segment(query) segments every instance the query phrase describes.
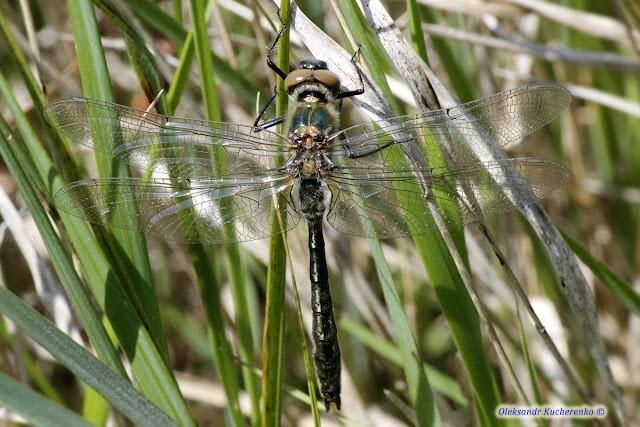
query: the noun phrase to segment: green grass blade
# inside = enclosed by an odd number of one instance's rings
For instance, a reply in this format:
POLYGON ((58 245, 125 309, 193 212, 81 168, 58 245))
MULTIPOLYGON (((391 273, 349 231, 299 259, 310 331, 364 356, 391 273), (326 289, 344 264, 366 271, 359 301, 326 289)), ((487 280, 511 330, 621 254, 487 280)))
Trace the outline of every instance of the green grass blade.
MULTIPOLYGON (((73 266, 72 260, 64 248, 54 230, 35 191, 26 174, 36 175, 32 170, 32 163, 28 160, 15 140, 12 144, 5 136, 8 132, 8 127, 4 119, 0 117, 0 154, 13 176, 32 214, 51 256, 51 260, 70 299, 76 313, 101 358, 113 369, 124 378, 128 377, 117 353, 114 348, 88 295, 73 266)), ((15 119, 19 122, 23 135, 31 130, 17 102, 11 93, 4 76, 0 73, 0 93, 12 112, 15 119)))
MULTIPOLYGON (((270 239, 269 262, 266 287, 265 318, 263 337, 263 366, 262 389, 263 402, 261 412, 263 426, 280 425, 282 408, 282 380, 284 337, 284 315, 286 274, 287 247, 286 235, 276 235, 270 239)), ((281 3, 280 16, 284 20, 283 25, 287 27, 279 40, 277 64, 280 68, 288 70, 289 64, 289 38, 290 2, 285 0, 281 3)), ((276 84, 276 115, 280 116, 286 114, 288 98, 284 89, 284 81, 278 77, 276 84)), ((273 212, 272 228, 277 232, 276 228, 280 227, 280 223, 277 217, 278 212, 273 212)), ((312 402, 314 397, 311 388, 312 402)), ((283 222, 288 219, 282 218, 283 222)), ((317 412, 317 401, 315 407, 317 412)))
MULTIPOLYGON (((207 34, 207 17, 204 6, 200 0, 189 1, 191 20, 193 24, 194 43, 199 72, 201 77, 201 90, 207 119, 220 122, 221 116, 215 79, 215 71, 207 34)), ((220 376, 229 402, 228 411, 234 425, 242 425, 244 421, 238 401, 239 379, 233 366, 233 354, 226 338, 226 333, 222 322, 216 320, 216 324, 210 324, 212 338, 216 344, 213 350, 220 376)), ((225 246, 231 286, 235 288, 246 286, 238 243, 225 246)), ((250 366, 244 364, 241 369, 246 383, 251 384, 248 388, 252 391, 254 418, 257 418, 257 388, 254 383, 255 379, 250 366)), ((205 302, 210 301, 214 302, 218 297, 214 294, 213 283, 205 283, 200 279, 206 296, 205 302)), ((206 308, 211 321, 215 317, 221 317, 220 304, 214 304, 206 308)), ((253 360, 251 349, 242 348, 242 356, 253 360)), ((236 300, 236 309, 241 313, 246 302, 236 300)), ((224 165, 219 162, 215 162, 216 167, 221 168, 214 173, 223 172, 224 165)), ((202 271, 195 266, 201 276, 202 271)), ((236 290, 235 295, 242 294, 236 290)), ((248 342, 243 340, 242 345, 248 342)), ((200 264, 204 270, 205 265, 200 264)), ((247 334, 246 330, 242 332, 247 334)))
MULTIPOLYGON (((168 352, 163 332, 146 246, 143 233, 120 230, 112 230, 107 236, 107 241, 116 261, 124 272, 130 286, 126 290, 132 294, 132 299, 149 328, 155 342, 164 358, 168 361, 168 352)), ((76 51, 84 96, 113 102, 112 88, 91 2, 83 0, 69 0, 70 21, 76 44, 76 51)), ((103 177, 121 176, 126 177, 131 175, 128 169, 107 156, 96 154, 99 174, 103 177)), ((122 209, 136 209, 132 205, 122 209)))
POLYGON ((0 10, 0 33, 3 37, 10 53, 11 57, 17 64, 18 71, 25 82, 25 85, 37 108, 36 110, 39 115, 40 122, 44 122, 44 118, 40 113, 46 101, 41 91, 40 85, 31 71, 25 54, 20 49, 19 44, 9 26, 9 23, 5 15, 3 10, 0 10))
MULTIPOLYGON (((522 323, 522 318, 520 312, 520 306, 518 303, 517 308, 517 314, 520 343, 527 368, 530 382, 534 397, 533 402, 538 405, 543 405, 538 379, 537 369, 530 353, 525 333, 525 330, 522 323)), ((545 418, 538 421, 542 427, 548 427, 548 422, 545 418)))
POLYGON ((0 402, 5 409, 20 415, 33 425, 45 425, 53 427, 88 427, 92 425, 73 412, 58 404, 34 392, 20 383, 0 372, 0 402))
MULTIPOLYGON (((465 46, 455 51, 450 44, 438 37, 432 37, 430 40, 431 45, 446 72, 453 90, 461 100, 471 100, 480 95, 471 84, 467 84, 469 78, 476 70, 471 61, 460 61, 458 58, 464 59, 471 54, 470 47, 465 46), (459 50, 464 50, 467 55, 455 55, 459 50)), ((421 10, 421 15, 425 21, 424 23, 431 23, 436 24, 446 19, 445 15, 439 11, 432 10, 432 8, 424 7, 421 10)), ((415 37, 422 37, 422 34, 416 32, 415 37)), ((421 56, 422 60, 428 63, 427 58, 421 56)))
POLYGON ((176 45, 180 46, 184 44, 187 32, 174 18, 168 15, 160 8, 156 2, 145 0, 126 0, 127 5, 136 15, 141 21, 165 36, 176 45))
POLYGON ((603 263, 596 258, 591 254, 581 245, 575 240, 569 236, 566 232, 562 232, 563 237, 571 248, 581 260, 602 282, 618 299, 624 305, 632 312, 640 317, 640 296, 633 288, 631 284, 622 279, 603 263))
POLYGON ((219 107, 218 95, 214 78, 215 72, 208 42, 206 21, 207 17, 203 6, 200 2, 190 1, 190 8, 191 18, 193 22, 194 38, 194 43, 199 72, 202 77, 202 82, 201 89, 205 106, 205 114, 208 120, 220 121, 221 117, 221 113, 219 107))
MULTIPOLYGON (((192 64, 195 57, 195 51, 193 37, 193 31, 190 31, 180 52, 179 64, 174 74, 168 93, 168 103, 167 108, 169 113, 173 114, 177 107, 181 96, 189 82, 188 79, 192 64)), ((207 12, 204 13, 208 16, 207 12)))
POLYGON ((84 396, 82 412, 85 418, 94 426, 101 426, 106 425, 111 408, 109 402, 104 399, 99 393, 92 388, 87 388, 84 392, 84 396))
POLYGON ((427 53, 422 28, 421 10, 416 1, 414 0, 407 0, 407 10, 411 35, 411 39, 414 49, 421 59, 426 62, 427 60, 427 53))
MULTIPOLYGON (((397 345, 376 335, 369 330, 348 319, 342 318, 339 324, 341 330, 350 334, 355 337, 369 348, 386 359, 401 367, 403 363, 403 356, 397 345)), ((457 403, 463 406, 468 406, 469 402, 465 396, 461 387, 456 380, 427 364, 423 364, 423 368, 431 386, 437 392, 457 403)))
POLYGON ((131 384, 102 363, 81 346, 59 330, 52 324, 4 287, 0 287, 0 311, 12 320, 22 331, 39 344, 88 385, 97 391, 125 416, 138 425, 177 425, 174 421, 137 391, 133 388, 131 384))
MULTIPOLYGON (((124 34, 124 39, 129 59, 146 95, 149 100, 155 99, 162 89, 162 78, 158 69, 158 65, 154 56, 149 50, 145 44, 143 37, 139 32, 144 34, 144 29, 136 22, 132 22, 115 4, 108 0, 95 0, 94 2, 124 34)), ((164 96, 159 98, 156 104, 156 108, 160 113, 165 114, 166 110, 164 104, 164 96)), ((149 45, 153 46, 152 41, 148 35, 145 40, 149 41, 149 45)))
POLYGON ((203 245, 189 245, 189 252, 191 260, 198 274, 198 282, 206 312, 209 331, 210 347, 218 374, 225 390, 225 394, 228 402, 227 413, 233 425, 243 425, 244 423, 238 399, 239 387, 239 381, 231 345, 226 337, 218 283, 211 260, 213 252, 203 245))
MULTIPOLYGON (((310 405, 315 426, 320 426, 320 417, 317 393, 317 372, 307 343, 307 339, 305 332, 300 301, 297 284, 294 274, 291 274, 295 298, 296 315, 301 351, 303 357, 305 369, 307 376, 307 386, 309 393, 308 401, 310 405)), ((291 264, 291 259, 288 247, 285 242, 286 259, 290 262, 288 264, 290 272, 293 272, 293 267, 291 264)), ((331 409, 325 406, 325 410, 331 409)), ((279 348, 280 352, 282 352, 282 348, 279 348)))
POLYGON ((429 380, 421 366, 418 349, 390 271, 383 255, 380 243, 372 240, 372 254, 376 263, 376 268, 385 298, 386 303, 391 316, 396 340, 402 355, 402 366, 404 370, 417 420, 419 425, 423 426, 440 425, 441 421, 435 403, 429 380))
POLYGON ((263 399, 261 408, 262 426, 280 425, 280 421, 282 405, 282 380, 283 358, 284 306, 284 298, 286 267, 286 254, 281 237, 270 240, 269 265, 266 288, 267 292, 265 304, 265 319, 263 339, 262 392, 263 399))
MULTIPOLYGON (((176 104, 167 107, 168 111, 174 111, 181 94, 185 87, 188 76, 191 57, 194 53, 190 50, 188 36, 189 32, 182 27, 170 16, 163 11, 154 3, 144 0, 128 0, 127 4, 140 20, 173 42, 181 53, 183 49, 187 49, 187 53, 184 53, 185 57, 190 59, 181 61, 180 67, 174 76, 171 86, 175 92, 172 98, 176 104)), ((248 105, 253 105, 258 87, 255 80, 246 77, 244 73, 240 73, 231 67, 223 59, 209 51, 216 65, 216 75, 223 81, 228 83, 243 100, 248 105)), ((213 6, 210 0, 205 8, 205 15, 209 16, 209 9, 213 6)), ((265 91, 262 95, 268 95, 265 91)), ((205 79, 210 77, 205 75, 205 79)))
MULTIPOLYGON (((86 271, 95 296, 104 308, 109 318, 115 319, 113 325, 124 350, 131 359, 134 372, 142 387, 154 401, 181 420, 185 425, 189 425, 191 418, 174 381, 163 360, 160 356, 150 338, 122 290, 121 285, 115 281, 105 260, 100 258, 102 250, 94 246, 95 240, 86 238, 92 234, 87 229, 82 233, 82 226, 76 227, 81 221, 68 221, 68 230, 75 240, 81 262, 86 262, 86 271)), ((21 188, 22 195, 29 203, 30 210, 40 230, 53 262, 67 293, 82 324, 101 358, 123 377, 127 377, 119 357, 112 344, 88 296, 73 267, 70 256, 60 242, 38 198, 23 174, 38 176, 31 168, 32 161, 20 159, 20 149, 11 150, 6 139, 2 138, 0 142, 3 157, 21 188)), ((14 102, 10 102, 14 118, 19 121, 22 135, 34 140, 33 131, 29 128, 18 105, 14 102)), ((6 101, 12 100, 9 94, 2 78, 0 82, 0 89, 6 101)), ((29 145, 35 145, 32 141, 29 145)))

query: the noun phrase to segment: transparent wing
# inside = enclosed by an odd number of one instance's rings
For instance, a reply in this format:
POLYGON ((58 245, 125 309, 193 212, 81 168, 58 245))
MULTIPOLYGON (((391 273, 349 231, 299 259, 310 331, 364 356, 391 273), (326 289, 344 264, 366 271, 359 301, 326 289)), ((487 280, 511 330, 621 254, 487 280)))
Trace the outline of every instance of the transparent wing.
POLYGON ((569 105, 571 98, 569 92, 561 86, 550 84, 535 84, 520 87, 461 105, 457 107, 432 111, 422 114, 398 117, 354 126, 332 135, 331 156, 344 158, 345 166, 353 158, 357 159, 377 152, 395 144, 411 144, 428 159, 438 156, 444 144, 451 155, 448 160, 450 167, 452 161, 458 165, 471 164, 476 162, 487 154, 480 144, 473 142, 491 137, 501 145, 520 139, 548 123, 557 116, 569 105))
POLYGON ((77 181, 63 188, 53 197, 56 207, 73 215, 97 224, 119 228, 141 230, 150 235, 178 242, 215 244, 256 240, 273 234, 271 224, 276 205, 278 211, 286 214, 284 230, 292 229, 300 219, 289 201, 293 181, 288 178, 273 179, 269 181, 246 179, 168 179, 108 178, 77 181))
POLYGON ((336 169, 327 180, 332 194, 331 207, 327 215, 328 223, 341 232, 352 235, 377 238, 392 238, 423 234, 435 231, 433 223, 427 211, 423 187, 432 191, 438 203, 438 211, 449 224, 460 225, 480 219, 484 216, 506 211, 531 203, 540 198, 544 198, 566 183, 570 175, 564 166, 537 158, 519 158, 477 163, 458 170, 449 171, 439 168, 421 171, 402 170, 396 171, 349 168, 349 173, 336 169))
POLYGON ((229 123, 169 117, 97 100, 78 97, 55 100, 45 107, 45 116, 53 126, 74 141, 123 161, 136 167, 173 177, 192 178, 213 178, 215 171, 225 171, 225 174, 237 176, 270 176, 277 171, 275 158, 288 148, 287 139, 273 132, 265 131, 254 133, 251 127, 229 123))

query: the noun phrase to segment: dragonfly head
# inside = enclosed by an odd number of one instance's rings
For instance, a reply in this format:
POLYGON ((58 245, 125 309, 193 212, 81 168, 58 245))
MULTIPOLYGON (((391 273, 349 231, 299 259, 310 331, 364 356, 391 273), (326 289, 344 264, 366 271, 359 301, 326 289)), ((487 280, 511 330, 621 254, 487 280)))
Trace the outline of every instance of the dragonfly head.
POLYGON ((301 61, 298 68, 290 73, 285 80, 285 88, 288 94, 293 97, 299 102, 320 102, 325 103, 334 100, 340 92, 340 79, 336 74, 328 70, 327 62, 315 59, 309 59, 301 61))

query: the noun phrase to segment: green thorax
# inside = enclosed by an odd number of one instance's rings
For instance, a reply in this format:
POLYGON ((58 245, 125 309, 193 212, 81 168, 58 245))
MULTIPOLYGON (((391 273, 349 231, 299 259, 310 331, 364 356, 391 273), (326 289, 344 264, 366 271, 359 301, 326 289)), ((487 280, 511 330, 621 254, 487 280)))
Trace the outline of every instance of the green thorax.
POLYGON ((298 130, 311 127, 321 131, 325 135, 330 135, 336 131, 338 124, 338 111, 335 103, 309 102, 301 102, 296 104, 290 113, 290 120, 288 127, 290 133, 294 133, 298 130))

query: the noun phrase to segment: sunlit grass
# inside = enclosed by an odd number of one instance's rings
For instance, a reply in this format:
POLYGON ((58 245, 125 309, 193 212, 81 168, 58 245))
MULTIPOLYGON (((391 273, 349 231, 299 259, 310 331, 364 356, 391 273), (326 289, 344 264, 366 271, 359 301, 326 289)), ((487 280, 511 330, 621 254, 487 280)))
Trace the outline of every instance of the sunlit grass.
MULTIPOLYGON (((97 10, 78 0, 33 18, 40 52, 39 75, 46 88, 45 97, 27 65, 32 58, 24 41, 25 16, 11 5, 0 10, 0 28, 8 46, 0 52, 3 86, 0 109, 7 122, 5 149, 20 149, 16 169, 2 169, 3 187, 28 225, 33 217, 38 228, 26 235, 8 221, 10 204, 0 212, 12 233, 5 233, 0 256, 4 286, 49 317, 62 330, 78 339, 124 380, 115 389, 129 392, 127 376, 141 393, 139 405, 152 412, 151 402, 180 424, 276 424, 279 418, 296 425, 309 417, 308 375, 302 355, 295 300, 280 237, 228 247, 181 246, 116 230, 104 230, 50 209, 61 240, 45 227, 44 211, 35 210, 36 193, 47 208, 59 187, 84 175, 112 174, 109 159, 98 159, 100 173, 93 170, 93 153, 73 146, 71 155, 40 119, 45 100, 74 95, 98 97, 141 108, 162 87, 168 92, 160 109, 173 114, 250 124, 278 81, 265 64, 266 49, 280 27, 274 3, 210 5, 210 11, 194 1, 175 9, 170 3, 102 2, 95 26, 88 17, 97 10), (37 283, 54 286, 53 269, 72 303, 60 311, 37 283), (29 260, 25 247, 33 247, 44 262, 24 265, 15 261, 15 247, 29 260), (262 348, 265 316, 282 344, 262 348), (265 308, 269 284, 285 291, 274 307, 265 308), (261 369, 275 369, 276 374, 263 383, 261 369), (40 234, 47 244, 43 251, 33 244, 40 234), (79 325, 63 326, 72 312, 79 325), (100 35, 107 59, 101 64, 100 35)), ((489 219, 488 227, 507 264, 501 266, 492 247, 474 225, 453 237, 485 308, 530 402, 605 405, 610 413, 604 423, 620 424, 602 361, 593 361, 598 339, 604 344, 613 375, 627 401, 627 414, 634 423, 635 388, 627 381, 633 366, 632 324, 640 307, 631 283, 639 279, 640 175, 638 53, 616 11, 606 2, 565 2, 558 10, 541 1, 530 11, 506 2, 487 3, 480 9, 438 9, 425 3, 384 2, 400 31, 426 40, 413 45, 449 91, 465 102, 532 81, 555 81, 570 88, 574 102, 562 116, 521 143, 506 147, 509 157, 534 156, 561 162, 572 172, 572 181, 542 204, 555 224, 567 237, 596 300, 600 326, 592 336, 569 302, 548 244, 518 212, 489 219), (511 290, 514 282, 521 285, 562 357, 592 399, 589 403, 566 377, 511 290), (583 27, 587 14, 603 16, 611 19, 583 27)), ((450 261, 450 250, 435 235, 381 243, 345 236, 325 227, 331 282, 343 356, 342 413, 321 414, 321 418, 342 417, 365 426, 387 422, 429 424, 436 418, 450 425, 471 424, 494 425, 493 404, 523 404, 498 357, 459 278, 463 272, 450 261)), ((416 111, 390 55, 358 9, 340 1, 335 11, 328 2, 299 2, 300 10, 349 53, 362 44, 359 61, 399 113, 416 111)), ((2 371, 19 378, 29 364, 26 383, 59 406, 46 409, 59 418, 65 406, 98 424, 112 407, 130 417, 123 395, 102 400, 77 385, 92 382, 76 369, 84 363, 67 367, 77 381, 61 381, 54 361, 42 357, 29 342, 21 354, 14 329, 4 327, 2 371)), ((286 236, 307 334, 311 323, 306 232, 300 226, 286 236)), ((311 55, 293 30, 290 45, 284 44, 291 65, 311 55)), ((366 120, 365 115, 346 100, 344 124, 366 120)), ((1 308, 8 317, 31 312, 14 304, 1 308)), ((333 46, 314 47, 320 60, 335 53, 333 46)), ((623 10, 632 26, 639 14, 632 6, 623 10)), ((27 417, 22 405, 12 403, 10 408, 27 417)), ((6 166, 11 152, 3 151, 6 166)), ((65 361, 63 352, 52 356, 65 361)))

